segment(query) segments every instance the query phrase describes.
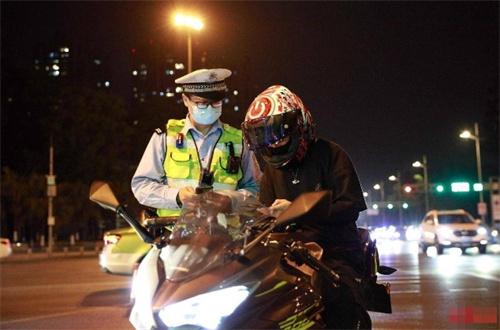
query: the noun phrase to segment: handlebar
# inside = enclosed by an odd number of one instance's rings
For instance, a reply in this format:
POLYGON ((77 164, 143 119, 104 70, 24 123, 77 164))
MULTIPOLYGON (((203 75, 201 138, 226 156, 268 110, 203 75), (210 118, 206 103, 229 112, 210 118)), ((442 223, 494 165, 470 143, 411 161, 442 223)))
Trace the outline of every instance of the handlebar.
POLYGON ((294 241, 285 245, 285 249, 287 250, 289 258, 300 266, 303 264, 305 264, 319 273, 325 276, 330 279, 334 286, 339 286, 341 282, 340 276, 333 270, 324 263, 318 259, 311 255, 310 251, 304 246, 302 242, 298 241, 294 241))

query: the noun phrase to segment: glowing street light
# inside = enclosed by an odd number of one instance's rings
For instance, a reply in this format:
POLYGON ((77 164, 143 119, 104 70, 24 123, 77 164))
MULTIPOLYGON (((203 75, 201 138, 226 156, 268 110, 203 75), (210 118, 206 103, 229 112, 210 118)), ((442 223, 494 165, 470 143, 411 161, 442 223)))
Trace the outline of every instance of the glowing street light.
MULTIPOLYGON (((481 158, 480 145, 479 128, 478 123, 474 123, 474 135, 469 130, 465 130, 460 133, 459 137, 463 139, 471 139, 475 141, 476 161, 477 169, 478 183, 482 185, 483 182, 482 179, 481 158)), ((480 205, 484 207, 483 189, 479 190, 479 195, 480 205)), ((481 216, 482 221, 484 222, 485 218, 484 212, 479 212, 481 216)))
POLYGON ((181 27, 185 27, 187 31, 187 54, 188 60, 187 67, 187 71, 189 74, 192 70, 192 53, 191 30, 199 31, 203 29, 204 25, 200 18, 192 15, 188 15, 181 13, 176 13, 174 16, 174 25, 181 27))
MULTIPOLYGON (((398 206, 398 217, 400 226, 403 226, 403 221, 401 205, 401 178, 400 180, 401 174, 400 176, 399 170, 395 175, 391 175, 388 177, 388 181, 395 182, 395 188, 397 192, 398 206)), ((392 209, 392 206, 391 208, 388 209, 392 209)))

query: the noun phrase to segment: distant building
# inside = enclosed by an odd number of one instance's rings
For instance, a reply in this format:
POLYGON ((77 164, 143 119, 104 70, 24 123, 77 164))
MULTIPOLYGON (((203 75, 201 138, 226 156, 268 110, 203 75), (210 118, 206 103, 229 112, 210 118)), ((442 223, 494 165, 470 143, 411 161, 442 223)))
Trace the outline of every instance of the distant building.
POLYGON ((35 52, 33 67, 35 71, 61 81, 73 83, 90 88, 108 89, 112 86, 110 61, 97 54, 97 52, 81 48, 72 47, 65 44, 54 46, 38 45, 35 52))
MULTIPOLYGON (((132 84, 132 103, 137 104, 146 103, 152 99, 165 98, 169 103, 176 104, 182 104, 181 94, 183 89, 175 84, 175 79, 187 74, 187 66, 182 58, 176 55, 162 44, 150 40, 149 42, 130 49, 130 72, 132 84)), ((236 117, 228 113, 229 108, 233 112, 239 112, 243 109, 240 103, 241 93, 238 86, 239 80, 239 71, 235 68, 230 68, 233 72, 231 79, 230 89, 228 90, 227 97, 224 101, 225 114, 231 117, 236 117)), ((201 64, 197 67, 212 67, 207 60, 207 53, 203 52, 198 62, 201 64)))

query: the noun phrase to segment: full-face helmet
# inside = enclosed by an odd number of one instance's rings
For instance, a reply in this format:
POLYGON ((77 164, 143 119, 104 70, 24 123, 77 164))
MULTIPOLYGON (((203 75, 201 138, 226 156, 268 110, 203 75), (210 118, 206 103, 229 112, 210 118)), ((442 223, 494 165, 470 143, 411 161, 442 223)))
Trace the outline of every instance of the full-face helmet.
POLYGON ((301 99, 287 88, 280 85, 275 85, 268 88, 256 97, 249 107, 242 125, 245 140, 250 149, 260 153, 265 161, 276 168, 284 166, 293 161, 300 162, 306 154, 310 142, 315 139, 315 128, 311 114, 304 105, 301 99))

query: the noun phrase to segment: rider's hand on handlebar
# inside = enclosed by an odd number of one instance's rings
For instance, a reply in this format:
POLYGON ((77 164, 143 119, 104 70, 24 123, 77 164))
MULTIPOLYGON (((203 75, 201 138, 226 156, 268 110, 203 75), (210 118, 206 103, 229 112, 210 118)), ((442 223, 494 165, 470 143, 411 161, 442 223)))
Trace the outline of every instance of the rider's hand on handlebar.
POLYGON ((290 206, 291 202, 285 199, 276 199, 270 207, 268 208, 271 213, 273 216, 277 217, 285 210, 290 206))

